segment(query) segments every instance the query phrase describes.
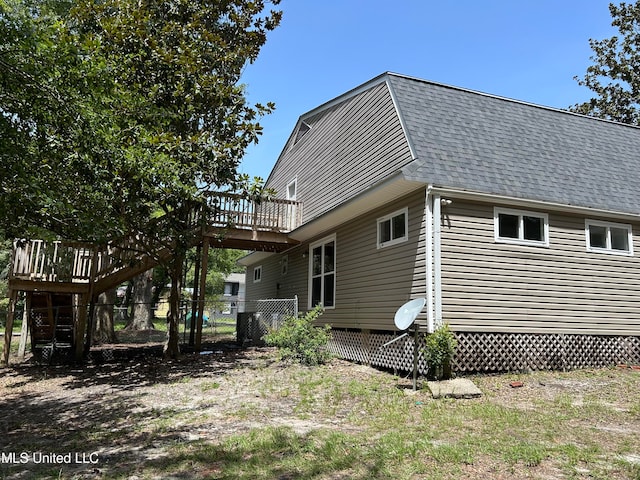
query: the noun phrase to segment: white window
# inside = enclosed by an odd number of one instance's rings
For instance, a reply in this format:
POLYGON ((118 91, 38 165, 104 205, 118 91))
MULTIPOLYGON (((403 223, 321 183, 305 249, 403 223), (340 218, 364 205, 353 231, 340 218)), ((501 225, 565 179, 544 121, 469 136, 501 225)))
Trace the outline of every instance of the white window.
POLYGON ((303 121, 300 125, 296 134, 294 141, 294 145, 296 144, 310 131, 311 127, 310 125, 303 121))
POLYGON ((377 244, 378 248, 381 248, 393 245, 407 241, 408 237, 408 208, 403 209, 377 219, 377 244))
POLYGON ((297 194, 297 178, 294 178, 287 186, 287 200, 296 200, 297 194))
POLYGON ((585 222, 585 230, 587 251, 592 252, 599 252, 624 255, 633 255, 632 232, 631 225, 615 223, 586 219, 585 222))
POLYGON ((224 296, 237 296, 239 291, 239 283, 235 282, 225 282, 224 287, 224 296))
POLYGON ((312 308, 321 303, 324 308, 335 308, 336 280, 336 238, 334 234, 310 246, 309 265, 309 308, 312 308))
POLYGON ((528 245, 549 246, 548 219, 548 215, 544 213, 507 209, 496 207, 494 209, 494 237, 496 242, 528 245))
POLYGON ((260 282, 261 281, 262 273, 262 266, 260 265, 261 266, 254 267, 253 274, 253 282, 256 283, 260 282))

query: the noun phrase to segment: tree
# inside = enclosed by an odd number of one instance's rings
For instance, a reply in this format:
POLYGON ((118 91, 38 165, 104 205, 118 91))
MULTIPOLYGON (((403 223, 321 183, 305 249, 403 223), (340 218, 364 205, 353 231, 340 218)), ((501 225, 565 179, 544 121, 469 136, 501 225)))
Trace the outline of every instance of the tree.
POLYGON ((131 316, 128 321, 125 328, 131 330, 149 330, 154 328, 153 321, 153 304, 151 303, 153 298, 153 269, 138 275, 133 279, 132 300, 132 309, 131 316))
POLYGON ((0 139, 0 162, 3 166, 0 176, 0 221, 7 238, 40 234, 44 231, 67 238, 93 238, 103 232, 113 230, 109 186, 101 177, 99 155, 110 157, 104 137, 89 134, 99 128, 98 110, 91 108, 92 100, 109 82, 101 62, 91 65, 83 45, 75 43, 60 18, 68 13, 70 2, 5 0, 0 3, 0 139), (93 224, 84 220, 93 217, 93 224), (99 217, 96 212, 106 213, 99 217))
POLYGON ((183 262, 198 233, 192 221, 194 211, 200 211, 199 221, 205 223, 208 212, 216 207, 207 201, 209 189, 236 189, 245 184, 237 176, 238 163, 248 145, 256 141, 261 131, 257 118, 271 111, 274 105, 248 105, 240 78, 244 65, 256 59, 269 31, 277 27, 282 14, 273 10, 264 16, 265 2, 245 0, 82 0, 75 2, 40 2, 33 0, 3 0, 0 4, 0 137, 0 161, 11 166, 1 178, 0 219, 10 236, 42 231, 65 238, 105 242, 127 235, 140 240, 136 247, 163 264, 172 280, 166 357, 178 355, 178 321, 183 262), (157 254, 167 248, 173 253, 168 259, 157 254))
POLYGON ((98 301, 96 306, 95 321, 92 326, 92 338, 95 343, 114 343, 117 339, 114 327, 114 309, 116 298, 116 288, 99 294, 98 301))
POLYGON ((590 46, 595 53, 591 58, 595 63, 588 67, 584 78, 575 77, 579 84, 592 90, 597 96, 581 104, 574 105, 571 110, 575 112, 635 125, 640 125, 640 0, 634 3, 609 4, 609 9, 613 20, 611 24, 619 30, 621 35, 602 40, 589 40, 590 46))
POLYGON ((7 241, 0 241, 0 324, 4 324, 9 300, 7 297, 8 287, 7 279, 11 254, 11 243, 7 241))

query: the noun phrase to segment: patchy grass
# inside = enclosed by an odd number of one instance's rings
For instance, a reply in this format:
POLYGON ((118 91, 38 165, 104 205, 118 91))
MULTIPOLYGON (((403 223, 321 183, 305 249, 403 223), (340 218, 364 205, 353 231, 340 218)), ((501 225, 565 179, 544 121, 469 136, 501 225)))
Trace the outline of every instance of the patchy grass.
POLYGON ((0 452, 94 453, 97 464, 0 463, 0 478, 57 478, 144 479, 175 478, 210 479, 468 479, 640 479, 640 371, 613 369, 470 376, 484 394, 482 398, 463 400, 433 400, 427 390, 410 391, 410 380, 364 366, 336 360, 327 365, 313 368, 280 364, 271 348, 239 350, 228 344, 216 344, 209 355, 192 354, 170 363, 151 356, 110 364, 49 368, 21 366, 3 370, 0 385, 0 452), (524 382, 522 389, 509 387, 514 379, 524 382))

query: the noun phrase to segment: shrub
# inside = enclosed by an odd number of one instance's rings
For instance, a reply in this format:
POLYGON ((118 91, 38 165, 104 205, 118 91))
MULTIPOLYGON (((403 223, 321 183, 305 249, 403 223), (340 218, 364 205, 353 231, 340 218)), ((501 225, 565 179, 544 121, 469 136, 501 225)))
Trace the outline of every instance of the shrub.
POLYGON ((457 341, 454 334, 450 330, 448 324, 445 323, 439 327, 432 333, 425 336, 425 347, 422 351, 424 357, 429 367, 429 371, 428 376, 436 379, 451 378, 450 363, 454 356, 457 348, 457 341))
POLYGON ((306 365, 316 365, 325 363, 332 357, 326 348, 330 337, 330 326, 318 327, 312 323, 324 312, 321 306, 316 307, 302 316, 287 318, 282 326, 269 332, 264 338, 267 345, 278 347, 280 359, 284 361, 294 361, 306 365))

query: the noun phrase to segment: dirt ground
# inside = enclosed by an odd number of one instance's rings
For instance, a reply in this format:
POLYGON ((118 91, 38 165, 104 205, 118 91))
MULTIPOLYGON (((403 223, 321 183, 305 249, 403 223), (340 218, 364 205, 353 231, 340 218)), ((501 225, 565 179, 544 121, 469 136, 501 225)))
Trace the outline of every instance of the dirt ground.
MULTIPOLYGON (((287 426, 300 435, 318 429, 334 429, 344 432, 355 432, 361 427, 349 420, 357 406, 345 402, 335 406, 330 412, 315 412, 309 415, 300 415, 300 393, 292 384, 312 374, 309 368, 279 364, 271 348, 238 348, 231 338, 205 343, 201 353, 185 353, 180 360, 165 362, 160 354, 162 335, 146 332, 126 338, 128 344, 95 350, 89 363, 82 366, 33 365, 27 362, 0 370, 0 478, 17 479, 46 478, 100 478, 105 471, 118 472, 134 471, 141 462, 151 462, 163 456, 165 445, 198 440, 218 442, 229 436, 268 426, 287 426), (56 458, 35 458, 36 451, 39 455, 73 453, 72 461, 56 462, 56 458), (59 474, 62 470, 56 463, 64 463, 64 475, 59 474)), ((558 396, 568 391, 581 393, 586 396, 603 387, 603 376, 581 376, 578 381, 551 375, 521 388, 510 388, 504 376, 485 376, 480 387, 497 401, 526 408, 535 399, 558 396)), ((332 373, 346 382, 351 380, 376 381, 409 391, 411 380, 365 366, 335 359, 331 365, 332 373)), ((412 399, 417 403, 429 401, 429 391, 418 391, 412 399)), ((640 429, 640 418, 624 428, 640 429)), ((613 429, 622 427, 603 423, 598 428, 613 429)), ((613 370, 611 386, 617 381, 613 370)))
MULTIPOLYGON (((270 401, 270 394, 291 384, 291 378, 309 371, 306 367, 280 364, 276 359, 272 348, 238 348, 233 338, 217 338, 215 342, 204 341, 201 353, 184 352, 178 361, 164 361, 160 355, 165 332, 120 332, 120 344, 93 348, 89 363, 81 366, 33 364, 28 355, 23 363, 0 369, 0 456, 0 479, 58 478, 55 468, 48 472, 45 466, 55 463, 63 463, 66 475, 59 478, 101 478, 102 469, 122 471, 162 454, 162 445, 181 441, 208 440, 217 442, 225 437, 268 426, 288 426, 301 435, 317 428, 334 427, 340 423, 340 416, 300 419, 294 412, 296 397, 278 394, 279 402, 270 401), (158 422, 164 421, 168 411, 172 414, 171 425, 164 434, 158 435, 158 422), (46 455, 52 452, 73 453, 70 464, 67 458, 34 457, 34 453, 46 455)), ((389 375, 370 368, 336 360, 331 369, 347 378, 389 375)))

